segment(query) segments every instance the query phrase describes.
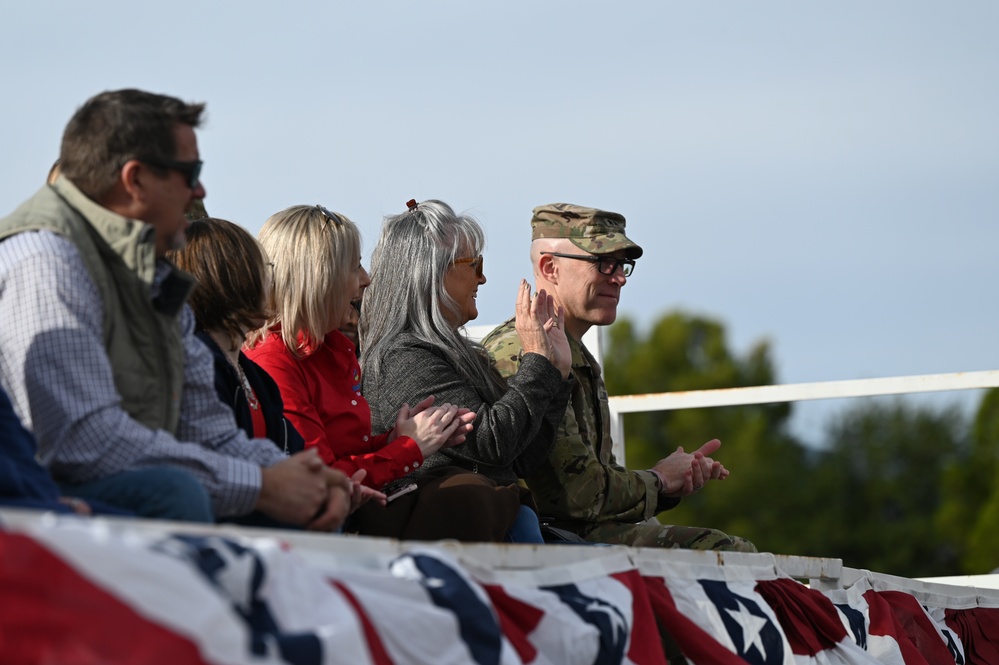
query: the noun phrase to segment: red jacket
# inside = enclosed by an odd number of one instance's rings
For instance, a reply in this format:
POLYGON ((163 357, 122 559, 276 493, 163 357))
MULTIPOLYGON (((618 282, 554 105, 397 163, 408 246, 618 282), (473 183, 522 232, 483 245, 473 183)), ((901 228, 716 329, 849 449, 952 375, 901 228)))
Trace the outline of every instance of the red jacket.
POLYGON ((371 430, 371 415, 369 405, 360 392, 360 370, 353 344, 337 330, 328 333, 322 344, 302 357, 297 357, 289 351, 282 340, 279 327, 273 327, 263 341, 245 353, 271 376, 280 388, 285 414, 305 440, 306 447, 315 447, 326 464, 349 475, 360 469, 368 470, 363 484, 379 489, 387 483, 411 472, 423 464, 423 457, 416 442, 407 436, 398 436, 388 443, 390 433, 374 435, 371 430))

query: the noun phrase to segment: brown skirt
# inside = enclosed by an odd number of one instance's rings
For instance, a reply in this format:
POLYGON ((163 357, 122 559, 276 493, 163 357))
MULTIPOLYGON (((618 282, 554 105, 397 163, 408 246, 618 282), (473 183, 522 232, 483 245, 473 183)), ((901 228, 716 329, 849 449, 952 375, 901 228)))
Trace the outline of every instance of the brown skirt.
POLYGON ((533 500, 528 491, 515 484, 501 486, 488 477, 453 466, 433 468, 417 478, 418 490, 403 495, 383 506, 370 502, 361 507, 351 517, 346 530, 364 535, 388 537, 406 540, 430 540, 453 539, 466 542, 502 542, 516 519, 522 501, 533 508, 533 500))

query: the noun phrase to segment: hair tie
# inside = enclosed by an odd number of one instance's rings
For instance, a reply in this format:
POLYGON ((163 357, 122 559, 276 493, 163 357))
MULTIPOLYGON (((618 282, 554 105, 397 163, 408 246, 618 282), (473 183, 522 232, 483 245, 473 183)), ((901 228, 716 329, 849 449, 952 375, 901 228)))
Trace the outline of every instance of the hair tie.
POLYGON ((409 211, 412 211, 417 209, 418 205, 417 201, 414 199, 410 199, 406 204, 409 211))

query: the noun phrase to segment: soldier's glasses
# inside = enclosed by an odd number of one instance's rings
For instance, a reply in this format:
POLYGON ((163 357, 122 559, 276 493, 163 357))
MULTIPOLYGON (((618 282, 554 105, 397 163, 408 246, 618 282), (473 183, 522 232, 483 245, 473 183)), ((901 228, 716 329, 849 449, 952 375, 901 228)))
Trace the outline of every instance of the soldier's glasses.
POLYGON ((182 174, 185 178, 190 189, 197 189, 200 183, 200 175, 203 165, 201 160, 184 161, 170 160, 163 160, 144 158, 140 158, 137 160, 154 167, 176 171, 182 174))
POLYGON ((542 254, 594 263, 601 274, 608 276, 614 275, 619 267, 621 268, 624 276, 629 277, 633 272, 636 262, 632 259, 620 259, 610 256, 580 255, 559 253, 555 252, 542 252, 542 254))
POLYGON ((475 269, 477 277, 481 278, 483 275, 483 269, 484 259, 482 255, 477 255, 479 256, 465 258, 455 259, 452 264, 468 264, 475 269))

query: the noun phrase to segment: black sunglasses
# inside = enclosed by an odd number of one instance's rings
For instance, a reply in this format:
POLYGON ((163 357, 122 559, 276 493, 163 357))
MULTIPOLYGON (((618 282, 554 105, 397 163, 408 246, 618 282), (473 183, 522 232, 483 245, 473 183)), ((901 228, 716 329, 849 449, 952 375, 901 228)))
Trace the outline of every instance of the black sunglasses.
POLYGON ((154 167, 172 170, 179 172, 184 176, 190 189, 196 189, 200 183, 200 175, 204 161, 199 160, 187 161, 165 160, 161 160, 145 158, 140 158, 137 160, 154 167))
POLYGON ((598 271, 602 274, 608 276, 614 275, 619 267, 621 268, 624 276, 627 277, 631 276, 635 266, 635 260, 631 259, 619 259, 609 256, 579 255, 559 253, 555 252, 541 252, 544 254, 564 258, 586 261, 596 264, 598 271))

